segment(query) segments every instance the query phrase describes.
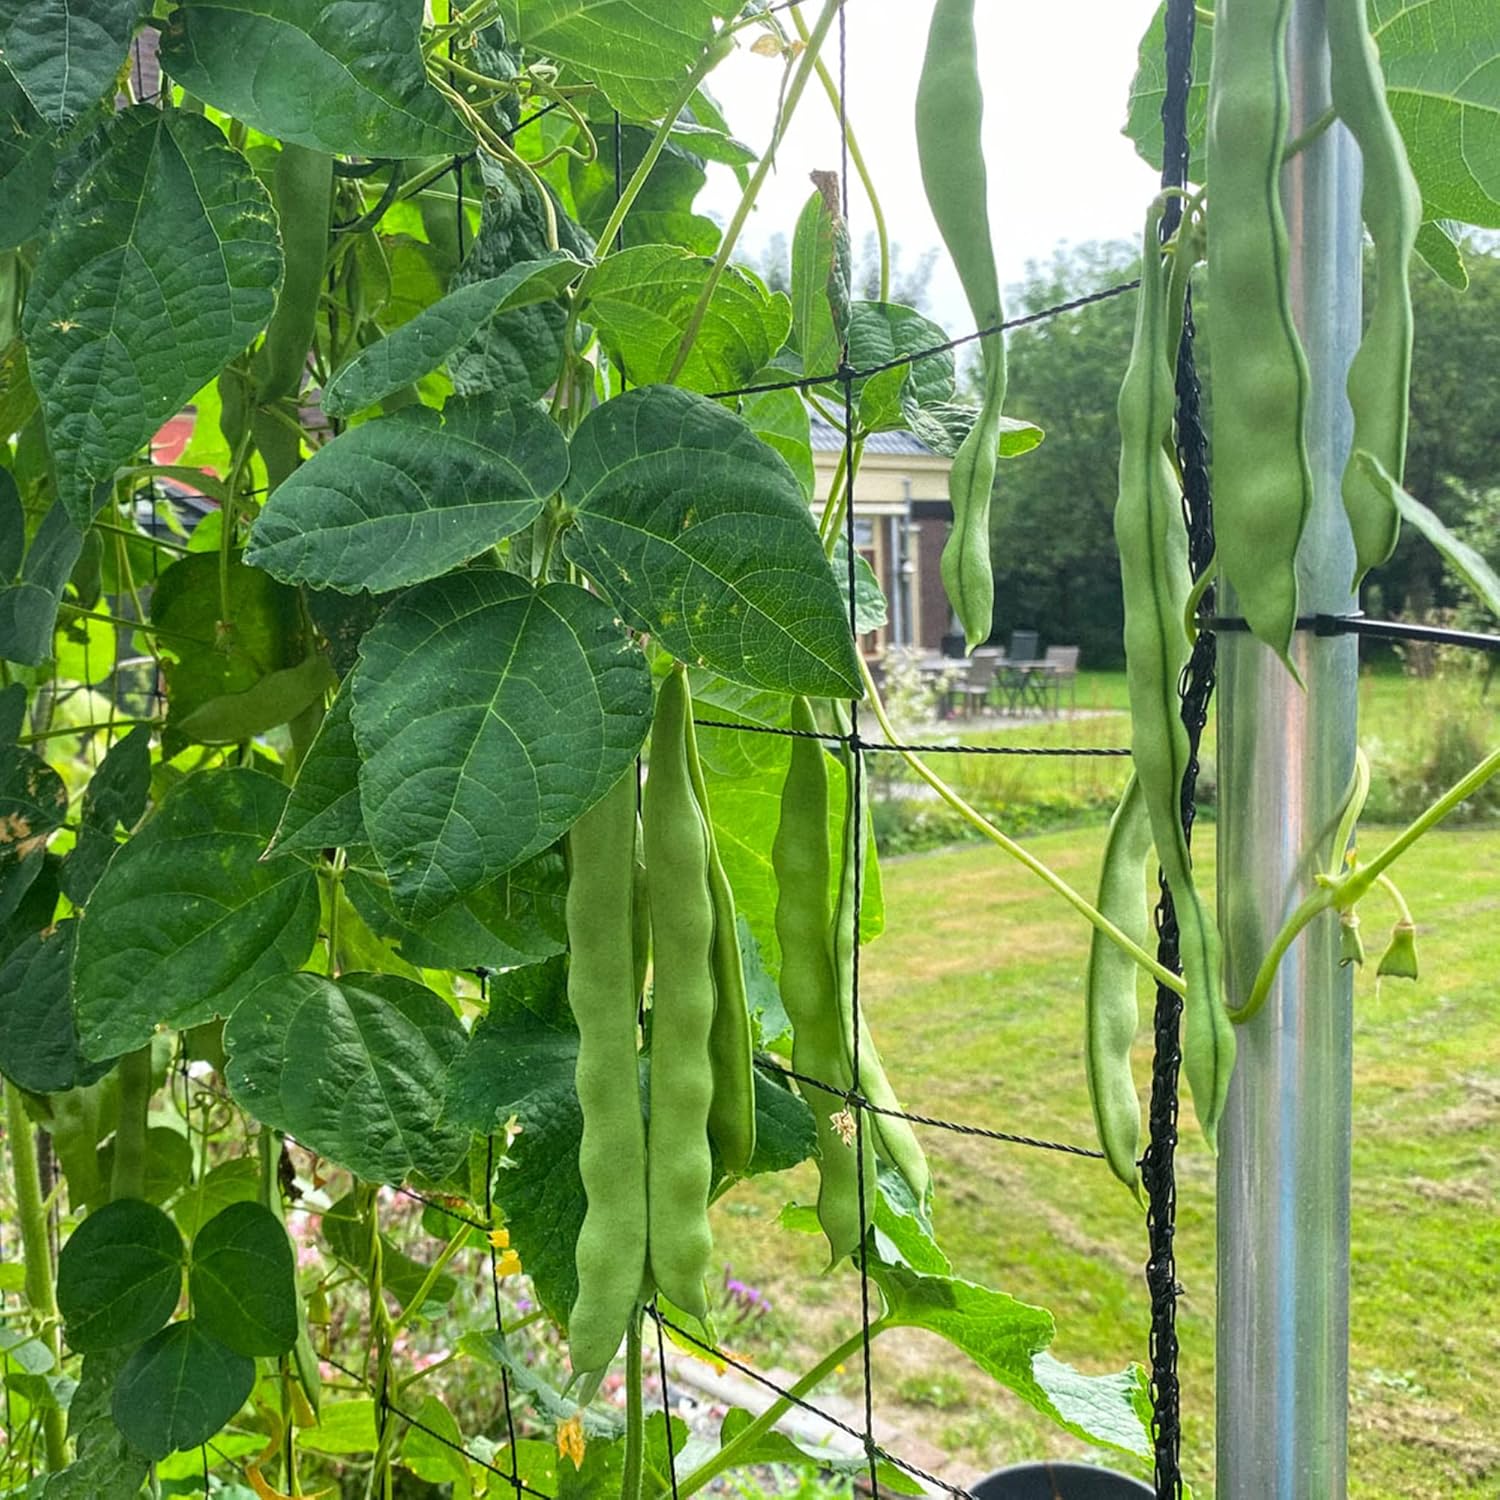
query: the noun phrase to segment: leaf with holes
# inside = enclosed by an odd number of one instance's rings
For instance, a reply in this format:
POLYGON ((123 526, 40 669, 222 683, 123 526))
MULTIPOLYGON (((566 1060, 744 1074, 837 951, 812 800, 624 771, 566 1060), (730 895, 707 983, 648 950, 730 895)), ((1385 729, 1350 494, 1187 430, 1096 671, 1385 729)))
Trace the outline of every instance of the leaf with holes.
POLYGON ((461 1157, 468 1143, 468 1131, 438 1124, 448 1067, 465 1046, 464 1028, 449 1007, 427 988, 393 975, 343 975, 337 981, 304 972, 272 979, 249 996, 226 1024, 227 1080, 236 1100, 260 1121, 284 1132, 367 1181, 397 1184, 414 1172, 439 1181, 461 1157))
POLYGON ((567 64, 576 77, 593 81, 614 107, 629 121, 655 121, 673 107, 692 67, 697 63, 713 33, 716 17, 731 9, 720 0, 501 0, 500 12, 508 41, 567 64))
POLYGON ((553 583, 536 590, 511 573, 474 568, 417 587, 398 599, 364 639, 354 680, 353 725, 361 756, 360 789, 366 830, 406 917, 424 921, 552 844, 619 779, 642 745, 651 714, 651 685, 646 662, 605 601, 570 584, 553 583))
POLYGON ((137 1343, 164 1327, 182 1295, 183 1247, 178 1229, 160 1209, 139 1200, 122 1198, 104 1205, 78 1225, 63 1245, 58 1262, 57 1297, 68 1343, 75 1350, 86 1352, 137 1343))
POLYGON ((201 1329, 240 1355, 275 1356, 289 1351, 296 1340, 298 1327, 295 1261, 286 1229, 275 1214, 258 1202, 235 1202, 202 1225, 193 1241, 189 1278, 194 1315, 201 1329))
POLYGON ((636 385, 669 381, 693 391, 714 392, 744 387, 781 347, 791 326, 791 304, 783 292, 771 293, 752 272, 726 267, 702 316, 689 357, 675 378, 672 373, 680 341, 695 317, 698 300, 712 273, 712 262, 673 245, 642 245, 612 254, 587 274, 580 290, 591 322, 636 385))
POLYGON ((458 287, 376 342, 365 347, 336 372, 322 392, 322 411, 334 416, 349 415, 372 406, 437 369, 497 315, 510 310, 554 299, 586 269, 581 261, 560 250, 544 258, 519 263, 500 275, 458 287))
POLYGON ((655 386, 629 392, 591 411, 572 439, 572 469, 564 492, 576 523, 564 536, 564 551, 612 597, 628 624, 652 634, 659 644, 690 665, 705 666, 737 682, 781 692, 844 697, 863 693, 844 602, 797 481, 782 459, 737 417, 709 400, 675 388, 655 386))
POLYGON ((325 445, 276 489, 253 527, 247 561, 286 582, 351 591, 384 592, 437 577, 532 524, 546 499, 560 488, 568 471, 568 448, 560 430, 540 408, 529 404, 504 405, 484 396, 451 399, 441 414, 420 405, 364 423, 325 445))
POLYGON ((263 863, 260 858, 284 807, 286 787, 260 771, 231 769, 193 775, 172 791, 154 817, 120 850, 93 891, 80 926, 74 969, 74 995, 84 1055, 99 1058, 118 1055, 146 1044, 160 1024, 183 1028, 227 1014, 268 975, 293 971, 310 954, 317 932, 319 904, 316 874, 296 861, 263 863))
POLYGON ((251 1395, 255 1378, 255 1361, 235 1353, 203 1331, 194 1319, 186 1319, 162 1330, 133 1353, 118 1376, 111 1407, 114 1420, 128 1442, 155 1460, 205 1442, 229 1421, 251 1395))
POLYGON ((391 158, 448 155, 472 150, 473 140, 425 75, 420 44, 423 8, 419 0, 386 0, 376 5, 350 5, 338 0, 194 0, 170 13, 162 44, 161 63, 176 83, 213 106, 278 139, 328 153, 391 158))
POLYGON ((60 499, 77 525, 86 525, 96 509, 96 488, 264 328, 271 314, 282 268, 275 216, 266 192, 245 160, 203 115, 138 106, 115 116, 106 128, 102 151, 55 213, 24 304, 23 325, 33 381, 38 391, 60 499))

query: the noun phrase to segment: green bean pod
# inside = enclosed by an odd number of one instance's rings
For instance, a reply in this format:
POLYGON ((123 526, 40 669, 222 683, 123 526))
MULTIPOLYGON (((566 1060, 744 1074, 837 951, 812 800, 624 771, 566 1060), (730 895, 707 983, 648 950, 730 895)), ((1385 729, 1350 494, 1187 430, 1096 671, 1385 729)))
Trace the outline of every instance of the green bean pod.
POLYGON ((1250 629, 1287 661, 1298 608, 1295 558, 1314 492, 1303 430, 1310 374, 1290 306, 1288 237, 1278 189, 1290 108, 1284 45, 1291 0, 1239 0, 1216 11, 1207 128, 1208 179, 1212 185, 1210 216, 1209 299, 1212 308, 1214 508, 1219 563, 1250 629))
POLYGON ((926 1208, 931 1193, 931 1176, 925 1155, 910 1123, 897 1115, 878 1113, 882 1110, 900 1111, 902 1106, 889 1081, 862 1007, 856 1017, 853 1001, 854 946, 858 939, 859 904, 856 900, 855 870, 863 868, 865 842, 857 836, 854 809, 856 800, 864 807, 864 797, 856 798, 854 777, 863 773, 858 759, 845 747, 840 758, 845 770, 846 797, 841 860, 831 935, 833 963, 841 1028, 852 1086, 877 1108, 864 1112, 868 1146, 902 1174, 918 1203, 926 1208), (857 1077, 853 1041, 857 1030, 859 1040, 857 1077))
POLYGON ((756 1121, 752 1031, 733 891, 719 854, 691 714, 687 721, 687 753, 692 786, 707 830, 709 851, 708 886, 714 917, 712 964, 715 1004, 710 1043, 714 1095, 709 1115, 709 1135, 723 1169, 734 1176, 744 1174, 755 1151, 756 1121))
MULTIPOLYGON (((1131 1065, 1131 1053, 1139 1021, 1137 994, 1138 967, 1134 959, 1096 930, 1092 934, 1085 983, 1085 1038, 1086 1074, 1097 1135, 1110 1169, 1140 1198, 1141 1192, 1138 1167, 1141 1109, 1131 1065)), ((1145 871, 1152 847, 1149 817, 1138 779, 1132 775, 1112 818, 1103 858, 1096 908, 1142 947, 1149 942, 1151 921, 1145 871)))
MULTIPOLYGON (((957 271, 978 329, 997 328, 1003 322, 1003 306, 988 217, 987 178, 981 133, 983 103, 974 26, 974 0, 936 0, 916 100, 916 139, 921 173, 929 206, 957 271)), ((941 578, 971 647, 988 638, 994 628, 990 512, 1007 378, 1004 337, 997 333, 983 340, 983 390, 980 416, 955 457, 948 482, 955 520, 941 556, 941 578)))
POLYGON ((293 143, 283 143, 274 167, 272 194, 278 216, 284 257, 284 274, 275 309, 254 364, 258 401, 264 403, 297 393, 315 335, 329 237, 333 186, 333 157, 293 143))
POLYGON ((1190 761, 1190 743, 1181 719, 1178 685, 1191 653, 1185 616, 1192 585, 1180 487, 1170 453, 1175 396, 1173 369, 1164 338, 1172 316, 1166 306, 1165 276, 1158 239, 1163 200, 1157 199, 1147 217, 1134 343, 1119 397, 1121 452, 1114 529, 1121 562, 1133 761, 1160 863, 1174 901, 1185 985, 1183 1064, 1204 1136, 1214 1144, 1234 1057, 1234 1033, 1222 1000, 1220 948, 1216 925, 1196 888, 1187 838, 1181 823, 1181 791, 1190 761))
MULTIPOLYGON (((836 981, 830 903, 829 798, 827 756, 818 739, 797 737, 790 740, 790 760, 781 795, 778 824, 772 847, 772 865, 777 885, 775 928, 781 951, 780 987, 783 1003, 793 1026, 792 1068, 800 1075, 826 1083, 830 1089, 799 1085, 814 1118, 819 1154, 818 1217, 835 1265, 858 1248, 861 1236, 859 1166, 850 1111, 840 1093, 853 1085, 836 981)), ((817 723, 805 698, 793 699, 792 727, 805 735, 817 733, 817 723)), ((866 1201, 872 1204, 875 1187, 874 1152, 866 1151, 863 1164, 866 1201)))
POLYGON ((707 1123, 714 1093, 709 1048, 715 1003, 712 970, 714 915, 709 889, 708 832, 694 792, 689 767, 687 731, 692 707, 684 669, 673 668, 661 685, 650 741, 649 771, 642 805, 654 971, 647 1168, 650 1268, 664 1296, 697 1318, 707 1317, 705 1282, 713 1251, 707 1210, 713 1175, 707 1123))
POLYGON ((1376 45, 1371 35, 1365 0, 1328 0, 1326 7, 1332 105, 1359 145, 1363 162, 1362 212, 1372 237, 1376 262, 1376 288, 1363 338, 1349 368, 1347 386, 1354 422, 1352 449, 1342 480, 1342 497, 1354 536, 1356 556, 1355 587, 1370 568, 1380 565, 1392 555, 1399 535, 1400 516, 1387 494, 1369 478, 1353 456, 1361 449, 1373 454, 1399 484, 1405 463, 1413 334, 1413 313, 1408 272, 1422 218, 1422 198, 1388 103, 1376 45))
POLYGON ((568 999, 580 1034, 575 1081, 583 1123, 578 1166, 587 1202, 575 1254, 579 1288, 569 1319, 570 1358, 575 1371, 601 1370, 615 1357, 634 1312, 647 1258, 646 1140, 637 1074, 637 986, 634 973, 632 873, 636 830, 636 774, 634 768, 599 802, 579 819, 568 835, 569 873, 565 912, 569 940, 568 999))

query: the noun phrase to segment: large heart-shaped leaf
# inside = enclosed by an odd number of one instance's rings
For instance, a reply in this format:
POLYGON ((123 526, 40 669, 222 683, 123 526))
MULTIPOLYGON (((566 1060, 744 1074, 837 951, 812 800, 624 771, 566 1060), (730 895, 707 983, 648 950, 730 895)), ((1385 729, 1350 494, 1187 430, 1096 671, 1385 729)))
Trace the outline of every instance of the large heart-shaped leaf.
POLYGON ((280 818, 287 788, 263 772, 233 768, 190 776, 167 797, 159 811, 116 855, 93 891, 80 926, 74 969, 74 996, 84 1054, 96 1058, 115 1056, 146 1044, 160 1023, 184 1028, 230 1012, 265 977, 294 970, 309 955, 318 930, 319 900, 315 873, 298 861, 261 862, 260 857, 280 818))
POLYGON ((81 1054, 71 1000, 71 971, 77 922, 71 918, 42 931, 34 932, 15 947, 0 964, 0 1072, 33 1093, 57 1093, 95 1080, 110 1064, 88 1064, 81 1054))
POLYGON ((38 234, 45 220, 56 156, 53 134, 14 78, 0 71, 0 193, 7 207, 0 229, 0 249, 12 249, 38 234))
POLYGON ((827 696, 859 695, 862 691, 845 602, 825 557, 799 485, 786 463, 739 418, 713 402, 669 386, 636 389, 593 410, 574 435, 572 469, 564 493, 576 519, 563 548, 613 599, 625 618, 685 662, 713 669, 731 680, 780 692, 827 696))
POLYGON ((377 157, 443 155, 470 150, 474 144, 439 93, 426 80, 420 47, 422 0, 384 0, 378 4, 352 4, 345 0, 195 0, 171 13, 163 40, 161 62, 173 79, 197 97, 277 138, 329 153, 377 157))
POLYGON ((460 1158, 468 1143, 468 1130, 438 1123, 449 1065, 465 1046, 463 1026, 445 1003, 425 987, 393 975, 354 974, 334 980, 303 972, 268 981, 243 1002, 225 1028, 229 1086, 237 1101, 261 1121, 283 1131, 367 1181, 397 1184, 413 1172, 440 1180, 460 1158))
POLYGON ((58 1258, 57 1298, 70 1347, 84 1352, 140 1342, 161 1329, 172 1315, 181 1294, 184 1248, 177 1228, 161 1210, 137 1199, 122 1198, 106 1204, 87 1218, 71 1233, 58 1258))
POLYGON ((509 41, 571 65, 580 77, 591 79, 627 120, 651 121, 659 118, 674 104, 693 65, 698 61, 713 31, 715 17, 738 9, 722 0, 501 0, 500 13, 509 41))
POLYGON ((569 584, 552 583, 536 591, 514 574, 472 568, 417 587, 398 599, 364 639, 354 682, 353 725, 361 755, 360 788, 366 830, 402 908, 412 918, 425 919, 557 841, 575 820, 616 783, 641 747, 651 714, 651 685, 645 661, 605 601, 569 584))
MULTIPOLYGON (((695 315, 700 296, 712 272, 711 261, 674 245, 642 245, 610 255, 589 273, 582 286, 588 317, 635 384, 647 384, 671 380, 679 343, 695 315)), ((771 293, 753 274, 731 267, 721 276, 700 321, 690 355, 673 382, 693 391, 718 392, 744 387, 780 348, 791 326, 792 306, 784 293, 771 293)))
POLYGON ((535 405, 498 406, 491 396, 452 399, 441 414, 419 405, 361 425, 328 443, 278 487, 255 523, 247 560, 282 580, 345 590, 387 591, 438 576, 533 523, 547 497, 562 487, 570 458, 560 429, 535 405))
POLYGON ((25 302, 23 324, 34 384, 38 389, 61 500, 76 523, 86 524, 95 509, 95 487, 150 438, 156 429, 258 334, 271 316, 282 266, 275 218, 267 193, 246 161, 201 114, 137 106, 112 119, 100 155, 56 211, 25 302))
POLYGON ((201 1329, 242 1356, 275 1356, 289 1351, 298 1337, 298 1314, 294 1256, 287 1231, 277 1216, 260 1203, 243 1201, 230 1204, 201 1227, 193 1243, 189 1280, 194 1315, 201 1329))
POLYGON ((194 1319, 186 1319, 162 1330, 134 1352, 119 1374, 111 1405, 114 1421, 131 1444, 155 1460, 205 1442, 229 1421, 250 1396, 255 1380, 255 1361, 235 1353, 203 1331, 194 1319))
POLYGON ((371 406, 435 370, 495 316, 506 311, 555 298, 584 270, 583 263, 561 250, 545 258, 518 263, 499 276, 462 285, 363 350, 337 371, 322 392, 321 409, 334 416, 348 415, 371 406))
POLYGON ((351 724, 352 678, 345 678, 299 768, 268 855, 296 852, 313 852, 332 847, 347 847, 366 842, 358 789, 358 753, 351 724))
POLYGON ((121 66, 142 8, 138 0, 0 0, 0 56, 37 111, 55 131, 62 131, 110 89, 121 66))

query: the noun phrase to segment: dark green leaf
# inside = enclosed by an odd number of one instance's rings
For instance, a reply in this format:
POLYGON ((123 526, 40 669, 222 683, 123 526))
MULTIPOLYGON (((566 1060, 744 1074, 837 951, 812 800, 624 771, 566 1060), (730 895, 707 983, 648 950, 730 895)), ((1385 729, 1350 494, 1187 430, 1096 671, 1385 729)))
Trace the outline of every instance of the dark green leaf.
POLYGON ((443 99, 427 82, 419 44, 423 10, 420 0, 385 0, 381 4, 354 7, 328 0, 195 0, 171 13, 162 48, 162 65, 177 83, 214 106, 279 139, 329 153, 373 157, 413 157, 462 153, 474 143, 443 99))
POLYGON ((117 1377, 129 1354, 124 1348, 90 1353, 83 1361, 79 1386, 68 1407, 68 1434, 75 1444, 75 1460, 65 1469, 47 1476, 41 1500, 136 1500, 151 1463, 146 1456, 133 1449, 115 1423, 110 1407, 117 1377))
POLYGON ((0 965, 0 1071, 21 1087, 37 1094, 57 1093, 100 1077, 98 1065, 88 1065, 81 1053, 72 1009, 71 970, 77 923, 71 918, 47 930, 35 932, 16 946, 0 965))
POLYGON ((165 1214, 148 1203, 122 1197, 107 1204, 88 1217, 74 1230, 63 1246, 58 1261, 57 1296, 68 1342, 73 1349, 85 1352, 136 1343, 165 1326, 180 1299, 183 1268, 183 1246, 177 1228, 165 1214))
POLYGON ((12 682, 0 687, 0 743, 11 744, 17 742, 25 726, 28 702, 28 693, 24 683, 12 682))
POLYGON ((722 0, 502 0, 500 12, 509 41, 567 64, 581 77, 594 81, 612 105, 631 121, 657 120, 672 107, 712 35, 716 17, 726 10, 722 0))
MULTIPOLYGON (((707 180, 701 155, 723 146, 735 147, 724 136, 679 122, 631 205, 622 224, 620 240, 625 247, 657 242, 680 245, 699 255, 713 255, 721 239, 721 228, 710 218, 693 211, 694 201, 707 180)), ((603 230, 616 205, 615 148, 619 142, 623 180, 629 180, 639 167, 655 134, 651 129, 623 124, 617 133, 613 128, 598 133, 598 155, 590 162, 575 156, 568 159, 568 180, 578 221, 595 237, 603 230)))
POLYGON ((200 1228, 192 1245, 189 1283, 194 1315, 201 1330, 240 1355, 273 1356, 287 1352, 296 1341, 298 1328, 295 1262, 287 1230, 270 1210, 256 1202, 235 1202, 221 1211, 200 1228))
POLYGON ((264 984, 244 1001, 226 1025, 227 1081, 237 1101, 260 1121, 294 1135, 301 1143, 370 1182, 399 1183, 414 1171, 441 1180, 467 1147, 468 1131, 439 1124, 448 1068, 467 1041, 460 1021, 433 992, 408 980, 390 975, 345 975, 336 981, 305 973, 281 976, 264 984))
MULTIPOLYGON (((47 840, 66 818, 67 793, 60 775, 29 749, 15 745, 0 745, 0 881, 9 881, 25 867, 30 870, 32 879, 39 867, 47 840)), ((24 887, 14 893, 16 902, 24 892, 24 887)), ((8 916, 12 906, 0 912, 0 917, 8 916)))
POLYGON ((814 1156, 816 1151, 816 1135, 811 1112, 802 1098, 765 1071, 757 1069, 755 1073, 756 1131, 755 1152, 749 1167, 749 1175, 786 1170, 814 1156))
POLYGON ((345 889, 360 916, 378 935, 398 942, 400 955, 414 966, 455 970, 481 968, 495 970, 535 964, 564 950, 566 942, 563 908, 566 880, 561 853, 549 851, 508 872, 496 881, 467 895, 426 922, 411 926, 402 919, 387 888, 353 870, 346 875, 345 889))
POLYGON ((20 582, 0 590, 0 657, 26 665, 38 665, 51 657, 54 631, 60 600, 82 548, 82 535, 61 503, 52 505, 40 524, 25 557, 20 582))
POLYGON ((709 393, 736 389, 747 384, 781 347, 791 323, 791 306, 784 294, 770 292, 753 274, 731 266, 725 269, 701 318, 691 351, 679 374, 672 374, 679 343, 696 315, 697 302, 712 273, 712 262, 673 245, 643 245, 613 253, 587 274, 581 288, 589 318, 616 359, 622 361, 634 383, 672 382, 688 389, 709 393))
POLYGON ((33 381, 39 393, 61 501, 76 524, 85 525, 96 509, 96 488, 260 332, 270 317, 281 272, 281 255, 271 201, 246 161, 203 116, 186 111, 136 107, 113 118, 101 153, 57 211, 25 302, 23 322, 33 381))
POLYGON ((352 696, 351 680, 346 677, 302 762, 267 856, 292 852, 313 852, 332 847, 348 847, 366 842, 358 789, 358 757, 350 716, 352 696))
POLYGON ((649 669, 606 602, 572 585, 554 582, 536 591, 512 573, 473 569, 419 586, 398 599, 365 638, 354 682, 353 724, 362 759, 360 787, 366 828, 404 913, 423 921, 550 845, 624 774, 644 740, 651 708, 649 669))
POLYGON ((192 1318, 163 1329, 133 1354, 122 1369, 113 1396, 112 1411, 115 1422, 130 1443, 154 1459, 206 1442, 235 1415, 253 1391, 255 1375, 254 1360, 236 1354, 201 1330, 192 1318))
MULTIPOLYGON (((947 351, 890 368, 853 384, 860 424, 873 431, 895 430, 907 426, 902 397, 921 408, 951 402, 956 391, 953 354, 947 351)), ((948 339, 945 330, 913 309, 896 303, 858 302, 853 304, 849 336, 849 359, 854 368, 867 369, 939 346, 948 339)))
POLYGON ((845 697, 862 691, 846 610, 796 480, 782 459, 737 417, 709 400, 669 387, 637 389, 602 405, 584 419, 572 441, 572 470, 564 493, 576 517, 564 540, 565 551, 612 597, 629 624, 651 633, 661 646, 689 664, 712 669, 737 682, 787 693, 845 697))
POLYGON ((160 1023, 184 1028, 228 1012, 265 977, 294 970, 309 955, 318 930, 319 901, 315 874, 296 861, 262 862, 260 857, 282 814, 287 788, 259 771, 236 769, 201 773, 185 780, 167 797, 157 814, 119 851, 94 890, 81 923, 74 972, 74 992, 84 1053, 91 1057, 114 1056, 146 1044, 160 1023))
POLYGON ((0 56, 35 108, 55 131, 63 131, 112 88, 140 14, 139 0, 0 0, 0 56))
POLYGON ((560 251, 541 259, 517 263, 500 276, 463 284, 372 345, 367 346, 337 371, 322 392, 322 410, 334 416, 348 415, 373 405, 435 370, 496 315, 517 308, 555 299, 585 268, 576 258, 560 251))
POLYGON ((171 1208, 171 1214, 184 1236, 192 1238, 203 1224, 232 1204, 258 1201, 261 1182, 259 1163, 253 1155, 228 1159, 214 1166, 193 1192, 182 1195, 171 1208))
MULTIPOLYGON (((40 233, 45 221, 56 157, 52 133, 14 78, 0 70, 0 193, 7 207, 0 225, 0 249, 12 249, 40 233)), ((13 0, 8 9, 18 8, 13 0)))
MULTIPOLYGON (((792 389, 758 392, 744 399, 740 407, 740 413, 752 431, 781 455, 797 479, 805 500, 812 501, 815 483, 815 466, 812 454, 809 410, 800 392, 792 389)), ((774 366, 757 374, 750 384, 771 383, 785 377, 774 366)))
POLYGON ((568 449, 559 429, 537 406, 498 406, 492 397, 451 399, 443 413, 415 406, 358 426, 324 446, 277 488, 254 525, 247 559, 282 580, 347 590, 387 591, 438 576, 530 525, 567 475, 568 449))
POLYGON ((83 906, 116 849, 115 828, 131 829, 145 813, 150 787, 151 729, 141 724, 113 744, 90 780, 84 796, 81 824, 74 849, 62 864, 61 889, 75 906, 83 906))

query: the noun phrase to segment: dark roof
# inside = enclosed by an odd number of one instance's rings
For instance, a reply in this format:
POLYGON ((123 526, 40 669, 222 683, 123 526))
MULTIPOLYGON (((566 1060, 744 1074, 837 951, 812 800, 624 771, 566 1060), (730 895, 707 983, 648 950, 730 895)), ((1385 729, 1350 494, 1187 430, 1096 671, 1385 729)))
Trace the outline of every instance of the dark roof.
MULTIPOLYGON (((908 431, 872 433, 865 441, 866 452, 935 456, 935 452, 908 431)), ((837 452, 843 448, 844 435, 815 414, 810 414, 811 444, 813 452, 837 452)))

